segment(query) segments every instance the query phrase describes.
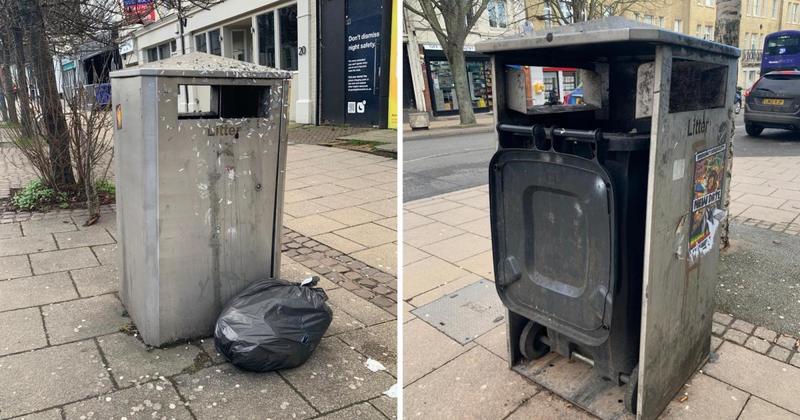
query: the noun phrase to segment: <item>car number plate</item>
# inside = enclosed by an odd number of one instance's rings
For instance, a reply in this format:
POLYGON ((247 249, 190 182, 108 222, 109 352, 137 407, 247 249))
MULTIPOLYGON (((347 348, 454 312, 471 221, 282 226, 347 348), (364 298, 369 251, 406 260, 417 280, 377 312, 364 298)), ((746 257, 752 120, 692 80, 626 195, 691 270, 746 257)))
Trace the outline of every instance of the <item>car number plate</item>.
POLYGON ((767 105, 784 105, 784 99, 779 99, 767 98, 762 100, 762 104, 767 105))

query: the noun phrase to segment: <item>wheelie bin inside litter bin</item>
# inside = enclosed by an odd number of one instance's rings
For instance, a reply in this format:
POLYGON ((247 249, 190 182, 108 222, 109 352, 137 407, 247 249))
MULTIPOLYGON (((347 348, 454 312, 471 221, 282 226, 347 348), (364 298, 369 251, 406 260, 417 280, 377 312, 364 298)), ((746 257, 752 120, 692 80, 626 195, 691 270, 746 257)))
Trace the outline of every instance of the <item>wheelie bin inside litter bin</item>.
POLYGON ((146 344, 154 346, 211 335, 217 318, 226 303, 252 282, 266 278, 279 278, 281 225, 286 151, 286 101, 291 73, 204 53, 192 53, 117 71, 112 73, 117 202, 118 245, 120 254, 121 298, 146 344))
POLYGON ((708 355, 719 251, 719 224, 725 213, 722 192, 728 187, 724 177, 733 124, 738 49, 617 17, 562 27, 540 33, 483 41, 476 49, 492 56, 494 107, 499 145, 489 169, 493 252, 496 289, 508 312, 509 361, 513 369, 603 418, 615 418, 629 411, 641 418, 655 418, 708 355), (551 90, 562 89, 566 73, 582 88, 582 100, 565 104, 531 96, 532 74, 550 77, 551 90))

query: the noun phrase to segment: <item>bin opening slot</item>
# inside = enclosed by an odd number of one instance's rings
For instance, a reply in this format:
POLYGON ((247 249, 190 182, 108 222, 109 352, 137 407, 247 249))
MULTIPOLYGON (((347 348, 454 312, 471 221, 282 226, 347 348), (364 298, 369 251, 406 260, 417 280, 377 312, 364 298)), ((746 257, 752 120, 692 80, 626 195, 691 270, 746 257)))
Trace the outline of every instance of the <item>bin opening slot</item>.
POLYGON ((722 108, 725 104, 728 67, 722 65, 682 59, 674 59, 672 66, 672 73, 670 85, 669 113, 717 108, 722 108))
POLYGON ((265 118, 270 116, 270 86, 232 85, 179 85, 179 92, 177 104, 178 110, 178 119, 208 119, 231 118, 265 118))

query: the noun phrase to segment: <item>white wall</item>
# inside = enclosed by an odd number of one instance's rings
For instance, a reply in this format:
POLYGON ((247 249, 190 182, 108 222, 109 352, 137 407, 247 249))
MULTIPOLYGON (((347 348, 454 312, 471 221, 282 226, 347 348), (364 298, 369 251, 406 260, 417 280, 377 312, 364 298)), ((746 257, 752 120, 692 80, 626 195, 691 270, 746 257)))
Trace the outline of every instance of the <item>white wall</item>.
MULTIPOLYGON (((298 123, 316 124, 316 92, 317 88, 316 77, 316 8, 313 0, 297 0, 298 16, 298 50, 305 50, 306 54, 298 54, 298 69, 293 76, 292 81, 293 99, 290 104, 290 113, 298 123)), ((184 32, 184 36, 187 53, 194 51, 193 35, 247 18, 275 8, 293 4, 293 1, 255 0, 227 0, 220 4, 213 6, 208 10, 199 10, 189 15, 184 32)), ((168 16, 134 32, 139 65, 146 62, 146 49, 176 38, 180 54, 179 28, 175 16, 168 16)), ((223 36, 223 56, 228 53, 226 46, 229 36, 223 36)), ((253 60, 258 60, 254 55, 253 60)), ((257 42, 253 42, 254 48, 257 42)))

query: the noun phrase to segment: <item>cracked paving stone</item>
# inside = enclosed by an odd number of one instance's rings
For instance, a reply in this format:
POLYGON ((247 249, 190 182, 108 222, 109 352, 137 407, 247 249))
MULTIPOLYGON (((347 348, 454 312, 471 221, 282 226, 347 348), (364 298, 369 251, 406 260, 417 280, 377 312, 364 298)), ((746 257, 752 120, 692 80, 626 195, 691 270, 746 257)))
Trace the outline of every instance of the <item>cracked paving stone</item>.
POLYGON ((172 376, 180 373, 194 364, 201 351, 197 346, 187 343, 181 344, 166 348, 150 348, 138 339, 139 338, 120 333, 98 338, 98 342, 115 377, 120 387, 126 387, 139 382, 146 382, 151 379, 160 376, 172 376))
POLYGON ((275 372, 261 373, 244 372, 228 364, 206 368, 193 374, 186 374, 175 377, 174 380, 181 395, 189 401, 191 409, 198 417, 203 419, 222 416, 226 418, 249 419, 301 419, 316 416, 317 412, 312 408, 275 372))
POLYGON ((15 418, 11 420, 63 420, 61 409, 54 409, 50 410, 42 411, 31 414, 24 415, 19 417, 15 417, 15 418))

